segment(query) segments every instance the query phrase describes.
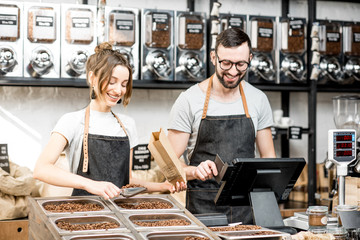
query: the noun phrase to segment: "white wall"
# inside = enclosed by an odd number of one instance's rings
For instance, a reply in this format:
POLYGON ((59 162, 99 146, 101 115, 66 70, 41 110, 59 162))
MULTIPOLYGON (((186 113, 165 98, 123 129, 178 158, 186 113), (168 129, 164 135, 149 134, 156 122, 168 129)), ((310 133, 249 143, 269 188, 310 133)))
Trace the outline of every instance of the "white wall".
MULTIPOLYGON (((61 115, 67 112, 77 110, 86 106, 89 94, 86 88, 31 87, 30 87, 0 87, 0 143, 8 143, 10 159, 19 164, 33 169, 36 160, 42 149, 48 141, 50 132, 61 115)), ((161 127, 166 128, 169 112, 174 101, 182 90, 157 90, 135 89, 131 102, 127 109, 121 110, 135 119, 141 143, 147 143, 150 137, 151 132, 156 131, 161 127)), ((317 161, 321 162, 325 159, 327 143, 327 130, 335 127, 332 112, 332 97, 340 93, 318 93, 317 100, 317 161)), ((222 0, 221 12, 227 12, 243 14, 256 14, 272 16, 279 16, 281 12, 281 0, 222 0)), ((332 19, 341 20, 359 20, 360 4, 329 2, 319 1, 317 5, 317 14, 320 19, 330 15, 332 19)), ((161 0, 107 0, 108 4, 113 6, 120 5, 124 7, 151 8, 186 10, 187 1, 161 0)), ((295 125, 307 127, 308 99, 307 93, 290 93, 290 117, 295 121, 295 125)), ((290 140, 290 151, 291 157, 307 157, 307 135, 303 135, 303 140, 290 140)), ((290 16, 307 17, 307 1, 293 0, 290 3, 290 16)), ((279 109, 281 100, 279 92, 266 92, 273 109, 279 109)), ((195 10, 209 12, 209 1, 201 0, 195 0, 195 10)), ((89 0, 89 4, 96 4, 97 0, 89 0)), ((279 153, 279 141, 275 141, 276 147, 279 153)), ((65 0, 66 3, 75 3, 75 0, 65 0)), ((55 0, 45 0, 42 2, 59 2, 55 0)))

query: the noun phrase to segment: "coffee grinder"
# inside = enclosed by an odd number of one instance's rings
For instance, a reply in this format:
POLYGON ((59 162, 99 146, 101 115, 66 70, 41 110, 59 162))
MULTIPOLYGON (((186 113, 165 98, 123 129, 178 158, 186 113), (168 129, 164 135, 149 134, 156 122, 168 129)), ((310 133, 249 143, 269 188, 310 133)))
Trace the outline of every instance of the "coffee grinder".
POLYGON ((19 77, 23 77, 23 33, 21 17, 23 13, 23 3, 7 2, 2 2, 0 5, 0 76, 19 77))
POLYGON ((290 18, 286 17, 280 19, 279 35, 280 45, 279 53, 280 61, 280 83, 306 83, 306 61, 305 63, 306 55, 306 19, 300 18, 290 18))
POLYGON ((335 84, 349 84, 349 82, 344 80, 344 74, 342 68, 343 64, 342 59, 342 30, 341 23, 337 21, 323 20, 318 21, 320 22, 313 23, 318 25, 318 43, 312 45, 312 50, 314 49, 319 56, 315 57, 313 55, 313 63, 319 64, 320 73, 318 77, 318 84, 322 85, 335 84))
POLYGON ((174 80, 174 71, 173 67, 174 57, 174 49, 173 51, 174 43, 173 31, 174 27, 174 10, 147 9, 142 9, 142 16, 141 39, 142 42, 141 47, 141 80, 174 80))
POLYGON ((249 16, 249 27, 250 35, 252 46, 253 57, 250 63, 248 74, 248 81, 251 83, 259 83, 272 84, 277 83, 276 71, 275 54, 276 30, 275 17, 255 16, 249 16))
POLYGON ((109 6, 105 6, 106 26, 105 36, 105 40, 111 43, 115 49, 124 55, 127 59, 133 71, 133 79, 138 81, 139 77, 139 10, 134 8, 126 8, 109 6))
POLYGON ((360 79, 360 23, 350 22, 345 22, 343 26, 343 44, 344 62, 344 66, 345 78, 351 78, 355 80, 359 83, 360 79))
POLYGON ((96 5, 80 4, 61 4, 61 71, 61 78, 86 78, 86 62, 89 56, 94 53, 94 50, 97 44, 96 33, 96 26, 95 22, 96 14, 96 5))
POLYGON ((175 78, 176 81, 200 81, 206 78, 206 52, 206 20, 205 13, 185 11, 176 11, 176 41, 175 39, 176 48, 175 57, 176 55, 175 78))

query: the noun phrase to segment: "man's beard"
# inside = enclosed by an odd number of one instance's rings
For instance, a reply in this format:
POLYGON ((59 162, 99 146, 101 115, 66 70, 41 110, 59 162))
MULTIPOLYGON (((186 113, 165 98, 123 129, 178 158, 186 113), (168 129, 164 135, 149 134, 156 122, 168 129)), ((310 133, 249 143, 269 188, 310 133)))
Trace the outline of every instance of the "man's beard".
POLYGON ((233 89, 239 86, 240 82, 244 79, 245 75, 245 73, 241 73, 239 72, 235 77, 239 76, 239 79, 235 82, 230 84, 226 82, 225 83, 224 76, 226 72, 223 73, 221 77, 220 73, 216 70, 218 69, 215 70, 216 75, 220 82, 224 87, 229 89, 233 89), (242 76, 240 75, 243 74, 242 76))

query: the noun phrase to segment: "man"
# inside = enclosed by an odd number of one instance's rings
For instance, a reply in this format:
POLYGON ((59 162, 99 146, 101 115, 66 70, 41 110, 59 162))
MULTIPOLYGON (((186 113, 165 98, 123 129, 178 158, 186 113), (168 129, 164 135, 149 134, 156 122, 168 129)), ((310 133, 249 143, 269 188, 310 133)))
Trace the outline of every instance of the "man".
POLYGON ((243 80, 252 58, 251 50, 251 43, 248 35, 238 28, 230 28, 219 34, 216 41, 215 51, 210 54, 211 60, 215 67, 215 74, 202 82, 191 87, 186 91, 180 94, 171 111, 168 132, 168 137, 178 157, 180 157, 187 149, 189 165, 184 164, 184 168, 188 182, 186 201, 186 206, 192 214, 209 213, 226 213, 229 222, 235 222, 252 223, 252 216, 250 207, 238 206, 234 207, 226 206, 215 206, 214 200, 219 188, 217 182, 212 178, 218 174, 214 161, 217 153, 223 161, 230 162, 236 157, 249 158, 255 157, 255 142, 261 158, 269 158, 276 157, 270 127, 273 123, 272 112, 268 99, 264 93, 243 80))

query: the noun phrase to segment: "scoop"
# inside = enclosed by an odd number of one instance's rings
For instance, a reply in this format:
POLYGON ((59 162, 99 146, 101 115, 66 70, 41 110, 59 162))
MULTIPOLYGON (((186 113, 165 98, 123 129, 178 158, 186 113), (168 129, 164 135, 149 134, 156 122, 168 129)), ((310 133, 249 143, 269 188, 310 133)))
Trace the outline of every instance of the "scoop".
POLYGON ((143 187, 135 187, 131 188, 127 188, 121 189, 120 194, 121 195, 126 198, 134 196, 147 190, 147 188, 143 187))

